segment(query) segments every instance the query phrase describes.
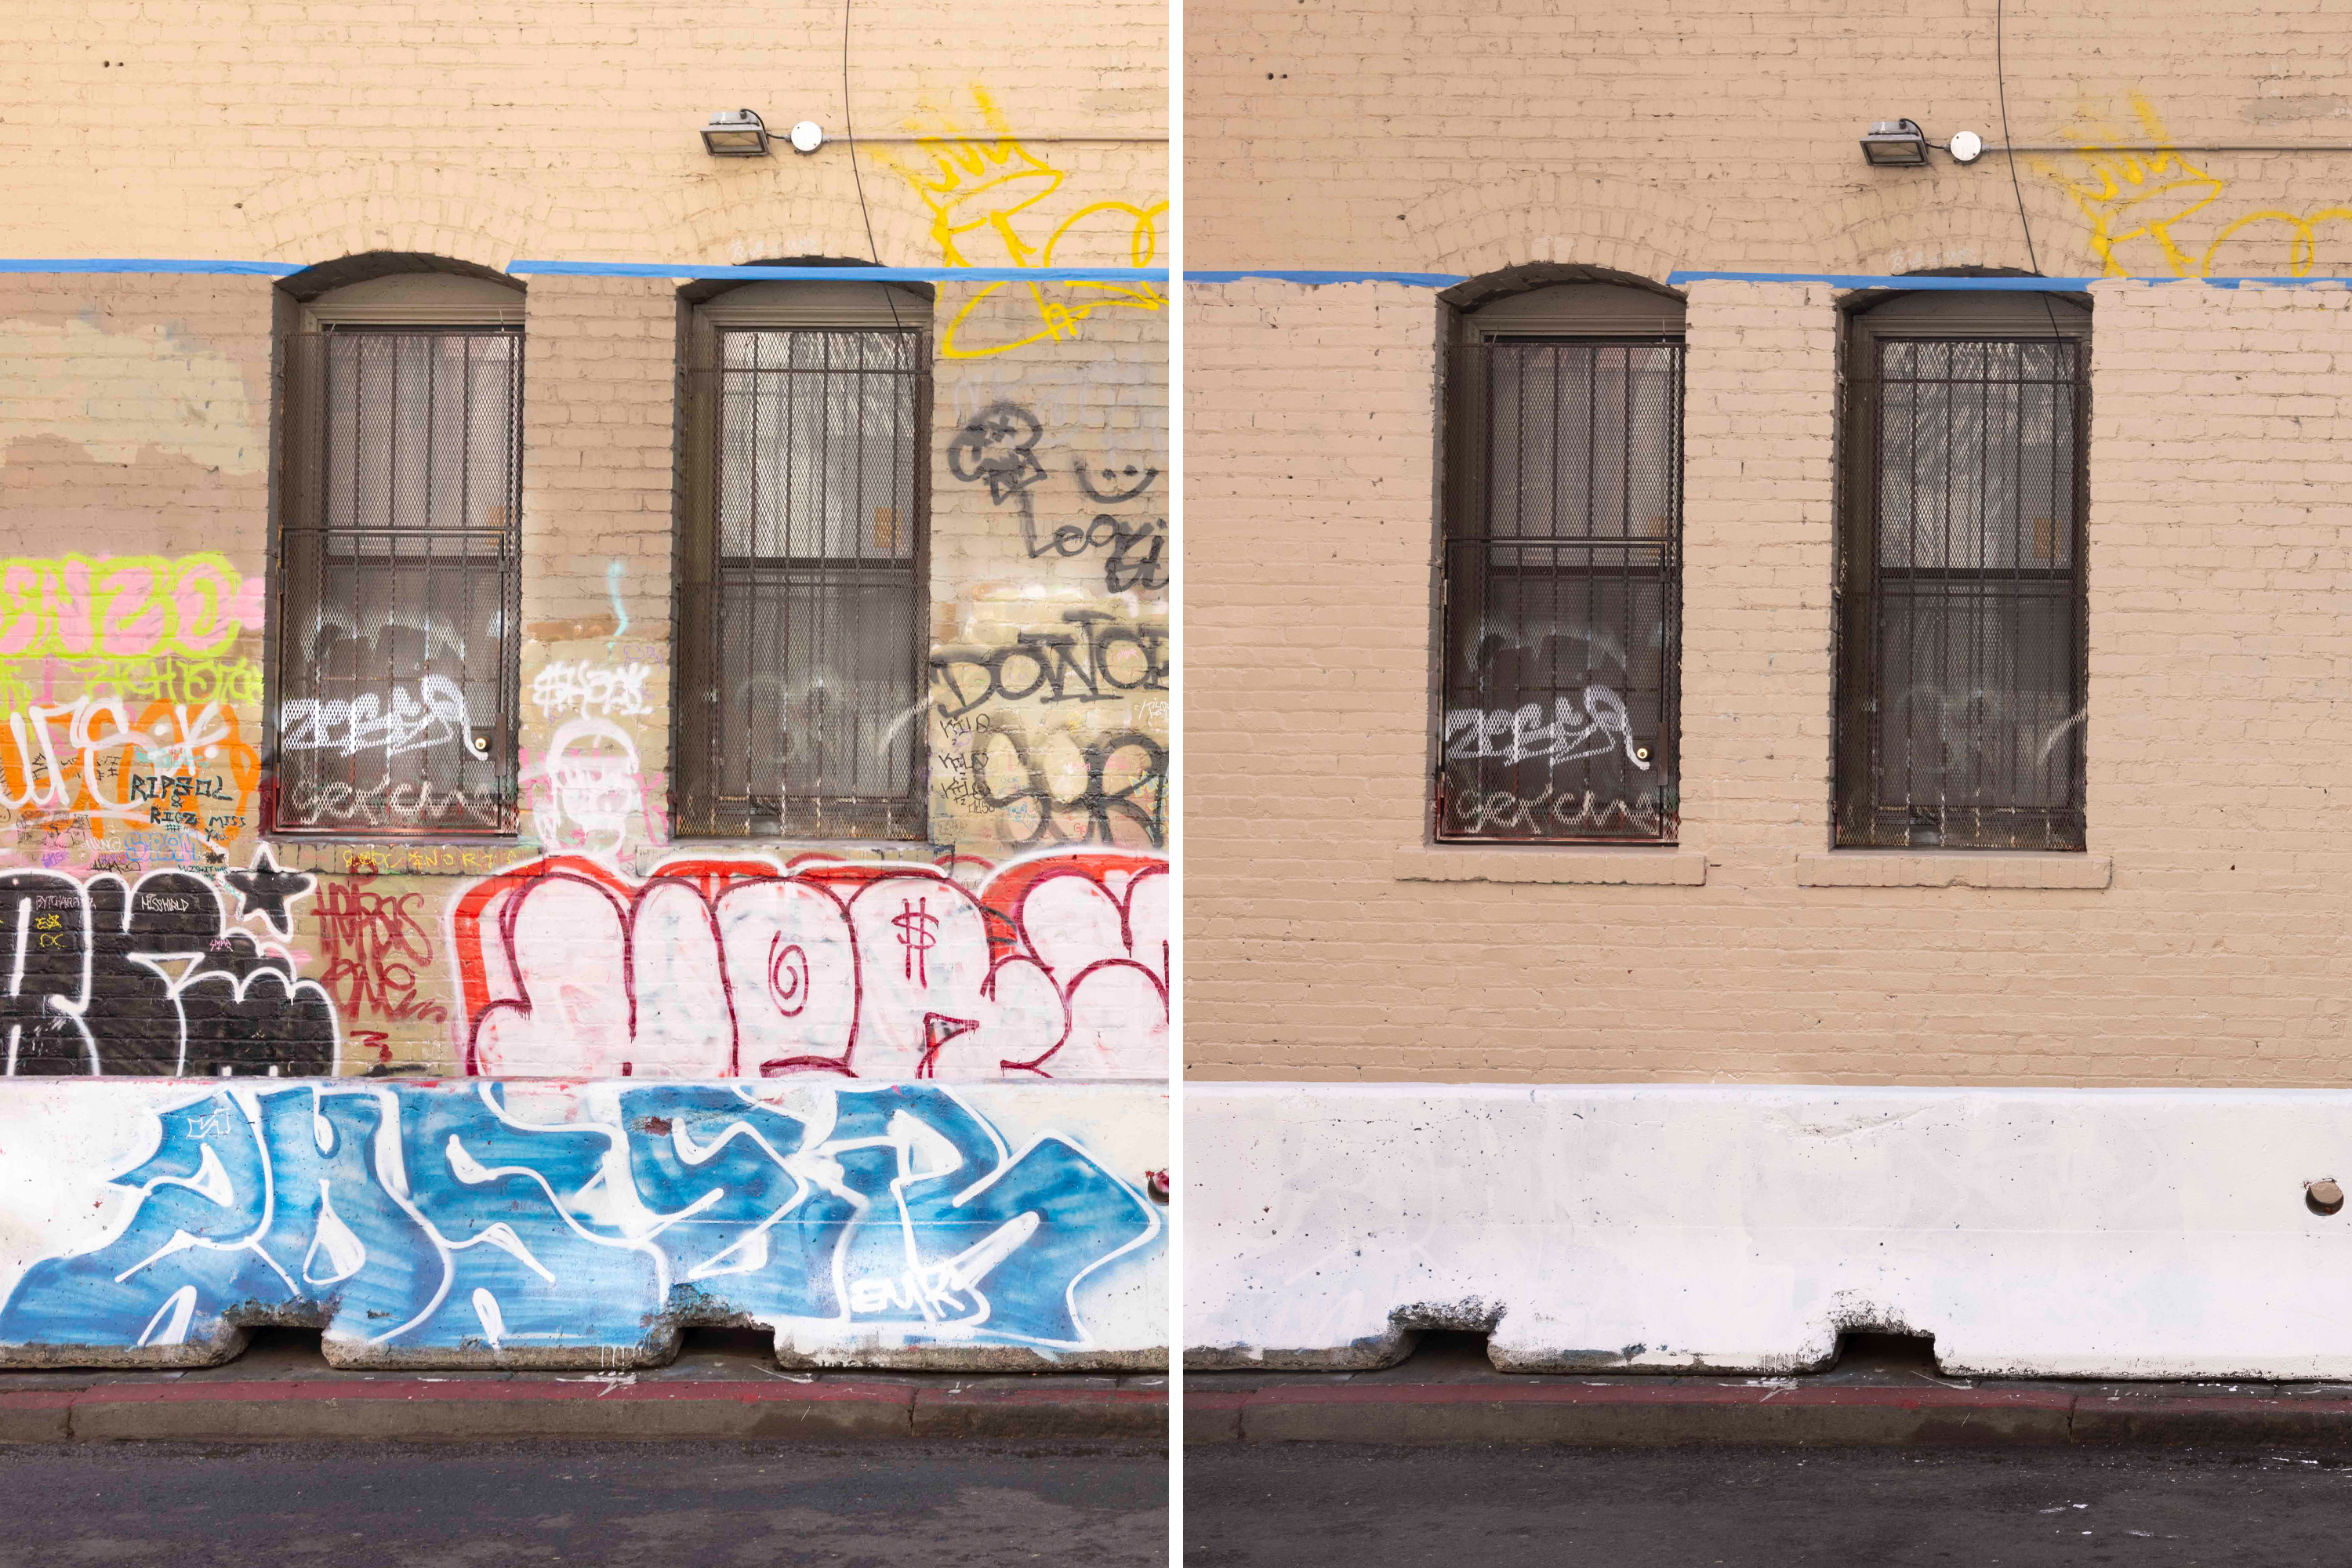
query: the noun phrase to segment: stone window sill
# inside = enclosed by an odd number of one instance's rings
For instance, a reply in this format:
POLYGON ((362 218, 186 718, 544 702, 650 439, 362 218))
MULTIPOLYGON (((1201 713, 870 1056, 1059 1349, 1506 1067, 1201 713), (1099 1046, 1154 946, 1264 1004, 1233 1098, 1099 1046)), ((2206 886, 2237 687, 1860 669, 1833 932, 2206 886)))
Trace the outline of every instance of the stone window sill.
POLYGON ((1700 886, 1706 881, 1706 858, 1703 852, 1665 847, 1612 847, 1569 846, 1510 848, 1472 845, 1432 845, 1398 849, 1392 857, 1392 876, 1399 881, 1429 882, 1468 881, 1602 885, 1700 886))
POLYGON ((1917 852, 1874 850, 1846 850, 1797 856, 1797 882, 1802 887, 1963 887, 2013 889, 2100 890, 2112 885, 2112 859, 2105 856, 1986 851, 1917 852))

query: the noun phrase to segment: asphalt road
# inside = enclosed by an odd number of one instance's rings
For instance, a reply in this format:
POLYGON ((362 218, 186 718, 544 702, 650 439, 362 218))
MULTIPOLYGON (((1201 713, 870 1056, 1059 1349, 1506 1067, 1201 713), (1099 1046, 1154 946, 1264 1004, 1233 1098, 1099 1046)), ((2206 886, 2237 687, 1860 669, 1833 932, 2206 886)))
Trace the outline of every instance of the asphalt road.
POLYGON ((1188 1568, 1878 1568, 1918 1564, 2003 1568, 2114 1564, 2120 1568, 2250 1567, 2352 1563, 2352 1456, 2189 1450, 1622 1449, 1250 1445, 1194 1447, 1186 1452, 1184 1562, 1188 1568))
POLYGON ((1159 1565, 1167 1563, 1167 1453, 1161 1447, 962 1441, 949 1443, 757 1444, 679 1442, 193 1447, 139 1444, 0 1448, 0 1566, 82 1564, 460 1568, 536 1568, 542 1564, 662 1564, 664 1568, 956 1568, 1024 1564, 1159 1565))

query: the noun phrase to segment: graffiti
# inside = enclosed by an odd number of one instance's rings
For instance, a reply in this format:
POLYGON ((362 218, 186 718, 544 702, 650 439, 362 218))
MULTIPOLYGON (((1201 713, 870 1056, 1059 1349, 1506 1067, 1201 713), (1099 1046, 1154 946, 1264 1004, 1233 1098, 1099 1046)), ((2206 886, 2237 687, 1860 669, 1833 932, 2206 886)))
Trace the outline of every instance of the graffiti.
POLYGON ((542 845, 609 857, 625 844, 631 814, 644 811, 649 832, 656 818, 642 779, 635 744, 622 729, 602 719, 585 718, 572 721, 557 729, 543 761, 526 773, 525 783, 533 798, 534 830, 542 845))
POLYGON ((985 483, 992 502, 1000 505, 1009 497, 1019 497, 1047 475, 1033 451, 1043 432, 1035 415, 1019 405, 1001 401, 992 404, 964 423, 949 443, 947 457, 951 474, 961 481, 985 483))
POLYGON ((1497 759, 1508 766, 1538 760, 1549 766, 1609 754, 1622 748, 1628 762, 1642 771, 1650 769, 1646 750, 1636 744, 1625 703, 1612 689, 1596 684, 1583 688, 1580 707, 1565 695, 1556 697, 1549 724, 1539 703, 1502 710, 1457 709, 1447 710, 1444 720, 1444 755, 1447 760, 1497 759))
MULTIPOLYGON (((1068 174, 1022 145, 990 96, 975 87, 972 93, 988 132, 974 136, 953 128, 918 140, 928 166, 908 167, 885 153, 878 156, 919 195, 931 217, 930 235, 946 265, 1047 268, 1072 264, 1055 258, 1062 248, 1089 247, 1118 258, 1109 265, 1149 267, 1159 253, 1159 226, 1169 204, 1102 200, 1080 205, 1055 223, 1053 214, 1069 206, 1068 174), (1042 241, 1028 237, 1052 223, 1042 241)), ((1015 284, 998 281, 980 287, 946 326, 938 349, 941 358, 971 359, 1003 353, 1037 342, 1070 339, 1096 310, 1113 307, 1159 311, 1166 297, 1149 283, 1089 282, 1015 284), (983 340, 973 314, 1003 289, 1025 289, 1039 324, 1030 331, 1024 322, 1000 342, 983 340)))
POLYGON ((338 1058, 337 1016, 324 990, 298 977, 290 956, 236 928, 225 912, 214 882, 187 871, 158 871, 131 883, 108 873, 82 881, 51 870, 0 872, 0 952, 10 955, 6 991, 0 994, 0 1035, 5 1035, 5 1073, 178 1076, 332 1073, 338 1058))
POLYGON ((497 828, 503 819, 496 800, 477 800, 463 791, 437 786, 428 780, 397 781, 387 778, 373 784, 358 785, 333 780, 301 779, 280 790, 281 822, 287 826, 352 824, 361 826, 446 826, 456 825, 497 828))
POLYGON ((649 666, 638 662, 606 669, 578 661, 559 660, 549 663, 533 679, 530 697, 542 714, 548 718, 641 716, 654 711, 645 689, 652 672, 649 666))
POLYGON ((997 828, 1004 844, 1016 848, 1051 847, 1078 844, 1164 846, 1166 835, 1167 754, 1165 746, 1139 730, 1118 730, 1088 741, 1058 727, 1042 742, 1034 742, 1018 720, 1005 715, 982 715, 974 720, 950 722, 950 736, 964 740, 965 751, 947 750, 934 757, 945 775, 941 788, 954 805, 1002 814, 997 828))
MULTIPOLYGON (((1108 512, 1098 512, 1088 524, 1064 523, 1041 539, 1032 491, 1048 474, 1034 452, 1043 429, 1034 414, 1020 405, 998 400, 963 423, 948 445, 949 470, 960 480, 986 485, 993 505, 1013 500, 1020 516, 1026 553, 1033 560, 1050 555, 1075 559, 1093 550, 1105 550, 1105 584, 1108 593, 1163 591, 1169 582, 1165 564, 1166 530, 1164 519, 1123 520, 1108 512)), ((1118 469, 1101 469, 1105 485, 1098 488, 1083 458, 1072 462, 1079 489, 1097 506, 1121 505, 1141 497, 1159 478, 1159 469, 1127 467, 1124 487, 1118 469)))
POLYGON ((263 919, 283 938, 291 936, 292 916, 288 904, 313 893, 318 879, 305 871, 285 871, 277 866, 272 850, 266 845, 259 847, 247 870, 225 872, 223 880, 239 896, 239 919, 263 919))
POLYGON ((186 832, 216 851, 245 827, 260 773, 258 754, 243 740, 236 712, 223 704, 148 703, 134 720, 128 703, 121 698, 83 696, 68 703, 42 705, 10 714, 0 744, 0 802, 29 822, 68 816, 142 828, 186 832))
POLYGON ((221 554, 202 553, 173 560, 159 556, 16 558, 0 561, 0 659, 41 657, 209 660, 227 652, 244 629, 261 630, 263 581, 244 579, 221 554))
POLYGON ((1122 619, 1104 611, 1064 611, 1061 620, 1077 628, 1075 632, 1022 631, 1010 645, 996 648, 943 647, 930 655, 938 712, 950 719, 967 714, 989 700, 1018 701, 1034 698, 1046 703, 1111 700, 1133 692, 1166 690, 1170 668, 1166 655, 1166 626, 1122 619))
POLYGON ((406 688, 394 686, 387 700, 376 693, 365 693, 348 700, 291 699, 280 706, 279 745, 288 752, 331 752, 344 757, 380 752, 386 759, 470 739, 471 731, 463 688, 446 676, 425 675, 413 696, 406 688))
MULTIPOLYGON (((1879 725, 1888 737, 1899 736, 1905 771, 1916 777, 1960 781, 1963 794, 1981 792, 1996 778, 2019 784, 2045 776, 2057 752, 2086 723, 2087 707, 2064 711, 2067 697, 2057 691, 2037 693, 1987 687, 1952 688, 1916 683, 1885 700, 1879 725)), ((2072 766, 2072 752, 2059 762, 2072 766)))
POLYGON ((416 995, 419 980, 434 963, 430 939, 417 911, 425 898, 419 892, 380 892, 368 886, 365 876, 329 882, 317 910, 319 950, 324 967, 319 982, 347 1019, 356 1021, 371 1015, 386 1020, 445 1023, 448 1015, 442 1002, 416 995))
POLYGON ((763 860, 674 860, 635 883, 583 857, 553 857, 484 880, 459 898, 451 921, 468 1032, 464 1070, 483 1075, 722 1078, 827 1073, 866 1078, 1148 1077, 1165 1072, 1168 977, 1166 866, 1157 856, 1101 852, 1042 857, 998 868, 973 891, 930 867, 821 860, 785 870, 763 860))
POLYGON ((556 1106, 489 1085, 308 1085, 222 1089, 161 1109, 152 1152, 109 1181, 133 1195, 119 1229, 96 1248, 35 1262, 0 1308, 0 1345, 65 1346, 218 1352, 244 1323, 315 1323, 349 1360, 574 1355, 656 1360, 679 1324, 752 1321, 848 1344, 984 1345, 1083 1352, 1099 1340, 1079 1303, 1082 1281, 1160 1235, 1152 1204, 1068 1134, 1048 1131, 1013 1151, 994 1125, 946 1089, 908 1085, 875 1089, 803 1088, 772 1100, 728 1085, 627 1088, 556 1106), (525 1108, 593 1112, 600 1120, 534 1121, 525 1108))
POLYGON ((2085 115, 2062 133, 2081 147, 2062 164, 2039 156, 2031 159, 2035 173, 2062 190, 2088 225, 2087 247, 2108 277, 2168 274, 2188 279, 2280 268, 2288 276, 2307 276, 2318 261, 2324 226, 2352 221, 2352 206, 2332 204, 2303 214, 2272 206, 2231 216, 2223 203, 2230 182, 2192 163, 2176 149, 2155 107, 2137 93, 2127 100, 2135 128, 2119 127, 2100 116, 2085 115), (2144 143, 2155 150, 2136 150, 2124 143, 2144 143))
POLYGON ((1658 796, 1647 795, 1630 801, 1618 798, 1602 799, 1592 790, 1560 792, 1549 784, 1534 796, 1522 796, 1508 789, 1483 790, 1475 788, 1451 789, 1442 795, 1441 832, 1451 834, 1494 836, 1506 834, 1661 837, 1665 830, 1658 796))

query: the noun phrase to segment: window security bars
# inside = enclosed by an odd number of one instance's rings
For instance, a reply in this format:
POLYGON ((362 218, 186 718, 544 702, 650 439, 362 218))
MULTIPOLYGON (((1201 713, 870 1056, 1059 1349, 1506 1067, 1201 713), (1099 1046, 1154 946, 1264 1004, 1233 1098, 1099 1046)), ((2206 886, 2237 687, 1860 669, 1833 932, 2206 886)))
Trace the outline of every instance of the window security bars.
POLYGON ((717 331, 716 364, 689 370, 689 517, 681 535, 677 831, 685 836, 919 839, 924 835, 926 494, 922 436, 929 412, 927 337, 919 331, 763 328, 717 331))
POLYGON ((2087 344, 2076 338, 1864 340, 1865 374, 1852 382, 1852 447, 1841 542, 1840 681, 1836 839, 1838 846, 2080 850, 2084 847, 2085 591, 2083 546, 2087 344))
POLYGON ((1436 834, 1439 839, 1672 842, 1677 832, 1683 345, 1675 340, 1500 339, 1456 346, 1450 381, 1449 508, 1444 548, 1441 752, 1435 785, 1436 834))
POLYGON ((283 361, 285 466, 278 545, 274 830, 292 834, 430 837, 512 834, 516 827, 515 714, 522 340, 517 329, 345 327, 288 338, 283 361))

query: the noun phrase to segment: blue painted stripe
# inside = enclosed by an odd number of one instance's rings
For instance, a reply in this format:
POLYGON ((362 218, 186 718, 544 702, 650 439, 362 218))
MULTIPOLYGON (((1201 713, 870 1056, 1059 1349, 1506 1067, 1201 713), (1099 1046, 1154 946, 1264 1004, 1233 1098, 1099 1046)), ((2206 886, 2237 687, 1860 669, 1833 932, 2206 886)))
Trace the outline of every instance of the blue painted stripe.
POLYGON ((1170 274, 1167 268, 957 268, 713 266, 671 263, 518 260, 506 268, 511 274, 745 279, 979 282, 1168 282, 1170 274))
POLYGON ((2078 292, 2096 279, 2086 278, 1978 277, 1878 275, 1676 269, 1667 276, 1668 285, 1716 280, 1779 283, 1823 283, 1841 289, 1897 289, 1918 290, 2078 292))
POLYGON ((137 273, 176 274, 225 274, 278 277, 290 276, 307 268, 298 266, 277 262, 215 259, 159 258, 0 258, 0 273, 43 274, 137 273))
POLYGON ((1254 268, 1238 270, 1185 270, 1182 280, 1187 283, 1228 283, 1248 279, 1265 279, 1314 285, 1372 282, 1441 289, 1450 288, 1468 280, 1467 275, 1431 272, 1366 270, 1311 270, 1272 268, 1254 268))

